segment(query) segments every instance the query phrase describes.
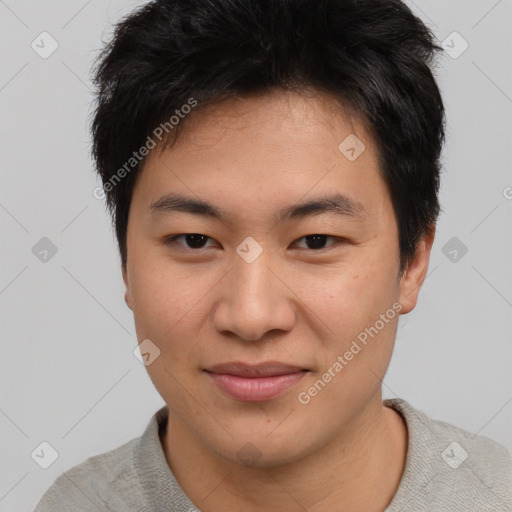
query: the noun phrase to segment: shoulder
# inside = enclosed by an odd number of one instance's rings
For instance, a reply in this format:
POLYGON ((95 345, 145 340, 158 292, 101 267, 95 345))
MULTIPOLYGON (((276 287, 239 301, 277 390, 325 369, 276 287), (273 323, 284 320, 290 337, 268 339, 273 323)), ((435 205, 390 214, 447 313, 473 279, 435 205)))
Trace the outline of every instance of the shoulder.
POLYGON ((464 429, 440 420, 434 419, 429 419, 429 425, 433 438, 442 446, 449 443, 446 447, 447 451, 442 458, 450 460, 450 458, 455 456, 456 460, 451 466, 457 465, 459 460, 462 464, 467 461, 472 462, 475 469, 481 468, 493 472, 498 472, 511 463, 512 455, 504 446, 485 436, 472 433, 464 429), (449 445, 454 442, 454 446, 449 445), (460 450, 459 445, 464 451, 460 450))
POLYGON ((385 401, 403 415, 407 424, 409 433, 408 453, 398 498, 411 500, 408 504, 415 510, 425 510, 508 511, 512 512, 512 455, 504 446, 485 436, 475 434, 447 422, 431 418, 402 399, 394 399, 385 401))
POLYGON ((103 511, 129 509, 136 504, 133 500, 133 492, 138 486, 138 475, 134 463, 134 456, 141 437, 132 440, 110 451, 91 457, 61 474, 44 494, 34 512, 53 512, 63 510, 70 512, 90 510, 103 511))

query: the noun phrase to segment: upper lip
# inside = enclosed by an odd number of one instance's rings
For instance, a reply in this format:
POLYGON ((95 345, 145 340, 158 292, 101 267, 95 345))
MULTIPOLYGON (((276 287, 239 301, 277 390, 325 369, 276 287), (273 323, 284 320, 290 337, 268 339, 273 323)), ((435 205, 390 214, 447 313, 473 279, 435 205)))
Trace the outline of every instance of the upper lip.
POLYGON ((249 378, 262 377, 277 376, 296 373, 303 371, 309 371, 305 368, 278 362, 272 361, 252 365, 247 363, 239 362, 231 362, 215 365, 205 370, 211 373, 232 375, 249 378))

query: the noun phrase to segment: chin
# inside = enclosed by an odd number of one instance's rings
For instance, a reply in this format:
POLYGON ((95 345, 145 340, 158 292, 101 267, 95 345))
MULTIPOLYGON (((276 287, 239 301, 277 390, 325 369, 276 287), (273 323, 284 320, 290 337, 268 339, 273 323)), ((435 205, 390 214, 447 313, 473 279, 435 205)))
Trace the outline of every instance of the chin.
POLYGON ((206 444, 219 456, 234 464, 249 468, 255 468, 268 469, 278 467, 297 462, 307 456, 309 451, 314 452, 313 446, 309 450, 304 446, 298 446, 297 441, 297 436, 287 435, 283 437, 290 440, 284 444, 282 436, 271 440, 263 434, 261 434, 252 437, 243 432, 238 436, 233 432, 233 438, 218 440, 212 439, 208 440, 206 444))

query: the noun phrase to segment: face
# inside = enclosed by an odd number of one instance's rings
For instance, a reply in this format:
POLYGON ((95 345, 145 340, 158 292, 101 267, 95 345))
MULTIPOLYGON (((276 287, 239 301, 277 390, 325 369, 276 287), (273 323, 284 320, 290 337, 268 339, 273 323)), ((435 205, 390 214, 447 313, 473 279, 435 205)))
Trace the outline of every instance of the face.
POLYGON ((262 464, 292 462, 320 449, 357 421, 380 396, 380 386, 392 353, 399 313, 412 310, 427 264, 429 243, 406 273, 399 275, 398 228, 388 190, 379 172, 375 145, 362 125, 346 117, 333 99, 323 95, 308 96, 281 92, 247 99, 231 100, 190 114, 178 143, 162 151, 151 151, 134 189, 127 231, 127 266, 123 269, 127 303, 133 311, 139 343, 147 339, 161 352, 147 367, 150 377, 171 411, 171 417, 212 453, 241 464, 245 449, 264 455, 262 464), (355 159, 358 154, 338 145, 353 133, 365 144, 365 150, 355 159), (212 208, 191 206, 175 199, 178 193, 181 199, 210 204, 212 208))

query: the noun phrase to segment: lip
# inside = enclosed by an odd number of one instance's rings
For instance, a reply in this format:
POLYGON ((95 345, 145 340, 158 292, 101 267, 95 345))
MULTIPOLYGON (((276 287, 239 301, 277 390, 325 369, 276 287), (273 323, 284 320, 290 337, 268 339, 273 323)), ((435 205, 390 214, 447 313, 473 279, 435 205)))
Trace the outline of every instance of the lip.
POLYGON ((241 401, 253 402, 270 400, 279 397, 301 380, 309 370, 305 368, 285 364, 278 362, 272 361, 254 365, 238 362, 231 362, 213 366, 205 371, 219 389, 232 398, 241 401))
POLYGON ((206 371, 217 374, 225 374, 242 377, 250 378, 280 376, 299 372, 308 369, 303 367, 288 364, 275 361, 269 361, 256 364, 251 364, 240 362, 231 362, 215 365, 207 369, 206 371))

